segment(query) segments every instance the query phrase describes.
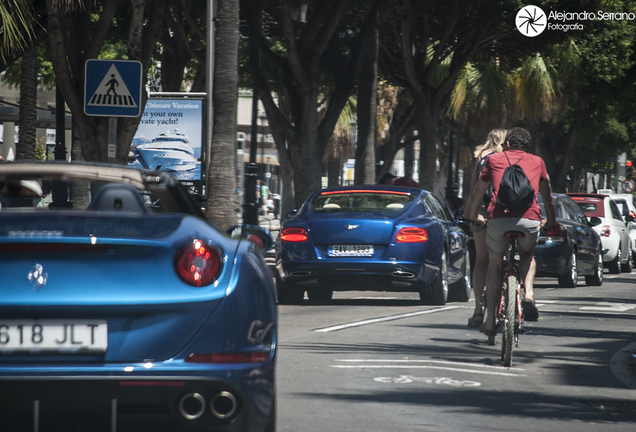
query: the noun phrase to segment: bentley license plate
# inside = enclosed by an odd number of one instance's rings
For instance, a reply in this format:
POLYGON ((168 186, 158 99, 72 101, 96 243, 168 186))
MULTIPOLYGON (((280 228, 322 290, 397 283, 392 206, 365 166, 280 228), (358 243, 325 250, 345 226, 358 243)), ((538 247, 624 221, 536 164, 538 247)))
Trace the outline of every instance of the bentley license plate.
POLYGON ((331 245, 328 249, 328 256, 335 257, 369 257, 373 256, 373 246, 367 245, 331 245))
POLYGON ((8 354, 18 352, 36 353, 40 352, 79 353, 102 353, 107 350, 108 340, 108 333, 106 320, 17 320, 6 320, 0 319, 0 353, 8 354))

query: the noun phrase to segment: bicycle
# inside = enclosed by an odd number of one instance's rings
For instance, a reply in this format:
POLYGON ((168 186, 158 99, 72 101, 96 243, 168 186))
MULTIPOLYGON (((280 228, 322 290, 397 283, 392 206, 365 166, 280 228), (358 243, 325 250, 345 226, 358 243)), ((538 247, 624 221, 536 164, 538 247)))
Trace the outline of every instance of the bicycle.
MULTIPOLYGON (((504 257, 504 264, 502 278, 502 285, 497 295, 495 323, 495 328, 502 327, 502 347, 501 356, 504 366, 509 367, 512 361, 513 345, 518 348, 519 342, 519 334, 523 332, 522 321, 523 317, 522 313, 520 297, 520 288, 522 285, 520 282, 519 262, 517 256, 517 242, 518 238, 526 236, 524 232, 511 230, 506 232, 505 236, 510 239, 510 243, 507 254, 504 257)), ((488 345, 495 345, 495 335, 488 335, 488 345)), ((473 220, 462 218, 465 222, 477 222, 473 220)))
MULTIPOLYGON (((522 312, 520 298, 520 290, 519 265, 516 248, 518 238, 526 236, 522 231, 506 231, 505 236, 510 239, 510 246, 507 253, 502 278, 502 285, 498 295, 498 303, 496 315, 496 326, 502 326, 502 347, 501 356, 504 366, 509 367, 512 361, 513 345, 518 348, 519 342, 519 334, 523 332, 522 321, 522 312)), ((489 336, 489 344, 494 345, 494 340, 495 336, 489 336)))

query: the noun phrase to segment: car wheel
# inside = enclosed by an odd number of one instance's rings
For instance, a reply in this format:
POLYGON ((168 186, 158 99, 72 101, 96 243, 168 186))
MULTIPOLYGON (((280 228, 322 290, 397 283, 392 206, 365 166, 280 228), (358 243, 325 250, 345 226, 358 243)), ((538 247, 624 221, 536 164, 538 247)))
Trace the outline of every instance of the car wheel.
POLYGON ((307 295, 310 301, 314 303, 327 303, 331 301, 333 296, 333 290, 327 290, 319 288, 313 288, 307 290, 307 295))
POLYGON ((288 305, 297 305, 302 304, 304 297, 304 290, 296 286, 292 282, 283 280, 279 276, 276 279, 276 284, 278 295, 278 300, 279 304, 288 305))
POLYGON ((602 255, 599 250, 598 261, 595 271, 595 274, 590 276, 585 276, 586 285, 591 286, 601 286, 603 282, 603 260, 602 255))
POLYGON ((468 252, 466 252, 464 263, 462 271, 463 276, 460 280, 452 285, 449 290, 448 299, 450 301, 464 302, 468 302, 470 298, 471 288, 472 290, 471 272, 470 257, 468 252))
POLYGON ((558 277, 558 282, 560 287, 569 288, 575 288, 578 283, 578 266, 577 259, 576 250, 573 250, 571 257, 568 264, 567 270, 565 274, 558 277))
POLYGON ((633 262, 632 255, 630 252, 629 257, 626 263, 621 265, 621 272, 630 273, 632 272, 633 268, 633 262))
POLYGON ((621 245, 619 245, 618 248, 617 254, 614 260, 610 261, 608 264, 608 268, 610 273, 613 274, 619 274, 621 270, 621 245))
POLYGON ((447 252, 443 251, 440 260, 439 270, 432 284, 427 287, 424 287, 420 294, 420 299, 424 302, 428 299, 432 305, 445 305, 448 299, 448 273, 446 253, 447 252))

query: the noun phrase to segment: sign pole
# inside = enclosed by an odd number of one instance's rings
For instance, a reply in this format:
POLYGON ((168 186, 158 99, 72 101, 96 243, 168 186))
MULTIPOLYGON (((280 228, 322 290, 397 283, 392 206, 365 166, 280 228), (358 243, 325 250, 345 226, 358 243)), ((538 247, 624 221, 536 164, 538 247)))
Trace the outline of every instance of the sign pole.
POLYGON ((116 163, 116 152, 117 130, 117 117, 110 117, 109 120, 108 143, 108 163, 116 163))

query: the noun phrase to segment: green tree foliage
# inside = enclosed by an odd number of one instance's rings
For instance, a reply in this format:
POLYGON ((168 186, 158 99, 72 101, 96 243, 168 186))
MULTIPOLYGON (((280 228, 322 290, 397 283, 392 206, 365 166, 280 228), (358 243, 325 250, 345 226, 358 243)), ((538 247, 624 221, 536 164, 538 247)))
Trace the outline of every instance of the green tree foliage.
MULTIPOLYGON (((40 89, 47 90, 53 90, 56 84, 55 75, 53 69, 50 55, 50 51, 46 42, 39 43, 37 48, 38 52, 37 56, 38 64, 38 82, 40 89)), ((5 69, 4 82, 13 87, 20 87, 22 76, 21 78, 22 59, 20 58, 5 69)))

